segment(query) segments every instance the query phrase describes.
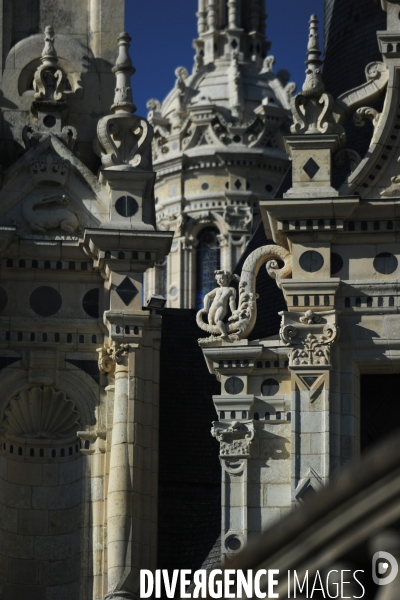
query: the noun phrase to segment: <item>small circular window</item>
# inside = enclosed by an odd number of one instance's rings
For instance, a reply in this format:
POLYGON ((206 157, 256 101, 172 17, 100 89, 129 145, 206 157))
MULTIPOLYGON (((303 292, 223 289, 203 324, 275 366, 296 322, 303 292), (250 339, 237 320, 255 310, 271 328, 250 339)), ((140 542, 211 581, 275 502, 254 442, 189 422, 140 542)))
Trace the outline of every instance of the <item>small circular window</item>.
POLYGON ((277 394, 279 390, 279 383, 275 380, 271 378, 264 381, 261 386, 261 392, 263 396, 273 396, 277 394))
POLYGON ((391 274, 398 268, 398 263, 397 259, 394 255, 390 253, 385 252, 377 255, 374 260, 374 268, 378 273, 383 274, 391 274))
POLYGON ((244 385, 243 380, 237 377, 229 377, 225 382, 225 389, 228 394, 236 395, 237 394, 241 393, 244 388, 244 385))
POLYGON ((30 305, 33 311, 40 316, 47 317, 54 315, 60 310, 62 303, 62 297, 56 289, 48 286, 41 286, 32 293, 30 297, 30 305))
POLYGON ((299 262, 302 269, 307 272, 312 273, 319 271, 324 265, 324 260, 322 255, 318 252, 310 250, 312 251, 307 251, 302 254, 299 262))
POLYGON ((130 217, 136 214, 138 210, 139 206, 137 202, 133 197, 129 196, 122 196, 116 201, 115 208, 118 214, 124 217, 130 217))

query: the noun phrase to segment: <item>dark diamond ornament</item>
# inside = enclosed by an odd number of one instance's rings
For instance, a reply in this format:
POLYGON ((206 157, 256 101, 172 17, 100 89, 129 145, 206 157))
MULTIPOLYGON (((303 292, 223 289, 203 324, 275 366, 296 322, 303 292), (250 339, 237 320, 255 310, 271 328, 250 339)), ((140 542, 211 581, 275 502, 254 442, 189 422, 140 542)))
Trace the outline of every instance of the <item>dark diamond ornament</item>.
POLYGON ((313 179, 320 169, 319 165, 316 162, 313 158, 310 158, 304 166, 303 169, 309 177, 311 179, 313 179))
POLYGON ((126 306, 128 306, 139 292, 138 291, 130 279, 127 276, 116 289, 117 293, 126 306))

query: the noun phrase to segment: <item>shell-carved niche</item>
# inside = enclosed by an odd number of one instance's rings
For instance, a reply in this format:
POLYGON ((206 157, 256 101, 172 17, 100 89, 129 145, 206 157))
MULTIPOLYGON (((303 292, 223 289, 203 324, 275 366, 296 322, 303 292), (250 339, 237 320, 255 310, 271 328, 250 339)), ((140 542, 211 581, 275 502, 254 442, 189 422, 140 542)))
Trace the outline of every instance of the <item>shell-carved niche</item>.
POLYGON ((4 413, 3 426, 9 436, 34 440, 66 440, 75 437, 80 427, 79 416, 74 404, 63 392, 45 386, 22 390, 18 395, 12 398, 4 413))

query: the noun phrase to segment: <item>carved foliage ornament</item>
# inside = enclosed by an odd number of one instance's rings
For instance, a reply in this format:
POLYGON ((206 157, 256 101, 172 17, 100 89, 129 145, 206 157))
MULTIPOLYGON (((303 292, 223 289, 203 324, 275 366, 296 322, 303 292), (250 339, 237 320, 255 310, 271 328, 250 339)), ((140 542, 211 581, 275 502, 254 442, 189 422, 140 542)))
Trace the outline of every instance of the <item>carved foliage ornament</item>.
POLYGON ((339 338, 339 329, 337 325, 333 323, 320 323, 322 319, 319 314, 311 315, 312 311, 307 311, 304 316, 300 318, 300 323, 297 327, 294 323, 281 326, 280 335, 282 340, 285 345, 292 346, 289 355, 289 366, 330 366, 331 362, 331 346, 339 338))
POLYGON ((231 280, 237 277, 226 271, 219 270, 215 272, 217 282, 220 287, 206 294, 204 301, 204 308, 197 313, 196 322, 202 330, 212 334, 211 337, 199 340, 200 344, 222 340, 236 341, 247 338, 253 329, 257 318, 256 293, 256 278, 261 266, 265 263, 269 275, 276 280, 278 287, 281 287, 281 280, 289 278, 292 272, 292 255, 282 247, 273 245, 267 245, 256 250, 249 255, 244 264, 239 282, 239 299, 236 307, 236 291, 233 287, 229 287, 231 280), (231 314, 226 325, 224 321, 230 310, 231 314), (278 260, 283 261, 284 266, 279 269, 278 260), (207 314, 208 322, 206 323, 204 319, 207 314))
POLYGON ((211 435, 217 439, 220 443, 220 456, 249 456, 250 452, 250 445, 255 435, 253 422, 242 423, 237 422, 227 425, 217 422, 213 422, 213 426, 211 430, 211 435))

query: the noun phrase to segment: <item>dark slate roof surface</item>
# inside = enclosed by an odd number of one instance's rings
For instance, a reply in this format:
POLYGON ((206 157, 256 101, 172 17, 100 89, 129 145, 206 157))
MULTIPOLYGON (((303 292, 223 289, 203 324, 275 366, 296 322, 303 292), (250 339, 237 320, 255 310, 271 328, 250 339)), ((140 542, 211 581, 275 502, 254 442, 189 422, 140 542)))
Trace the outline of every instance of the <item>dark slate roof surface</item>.
MULTIPOLYGON (((253 331, 249 338, 251 340, 272 336, 279 332, 280 324, 280 320, 279 311, 287 310, 286 304, 282 292, 276 285, 276 281, 269 276, 264 265, 260 270, 257 278, 256 287, 256 291, 259 296, 257 303, 257 320, 253 331)), ((249 254, 259 247, 270 244, 274 245, 274 241, 266 239, 263 223, 261 222, 249 243, 234 272, 240 274, 244 263, 249 254)))
POLYGON ((219 444, 210 434, 212 421, 217 419, 212 399, 213 395, 220 394, 220 386, 215 377, 209 373, 197 340, 203 333, 196 325, 196 310, 166 309, 162 312, 162 333, 160 355, 160 437, 159 468, 159 542, 158 569, 199 569, 215 547, 221 528, 221 470, 218 456, 219 444))

